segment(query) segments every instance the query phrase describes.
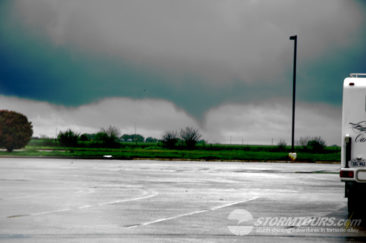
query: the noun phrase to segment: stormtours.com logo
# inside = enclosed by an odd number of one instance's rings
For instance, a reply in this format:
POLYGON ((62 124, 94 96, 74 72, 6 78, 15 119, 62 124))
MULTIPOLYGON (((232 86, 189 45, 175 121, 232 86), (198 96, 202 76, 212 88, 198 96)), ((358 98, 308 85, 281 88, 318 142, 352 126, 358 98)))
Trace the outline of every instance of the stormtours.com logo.
POLYGON ((338 219, 334 217, 260 217, 255 220, 249 211, 242 209, 235 209, 228 215, 228 219, 233 223, 228 226, 229 231, 234 234, 240 236, 247 235, 255 229, 255 233, 346 233, 344 232, 353 233, 359 232, 355 227, 361 226, 362 220, 360 219, 338 219))
POLYGON ((227 219, 232 220, 237 222, 237 225, 228 226, 228 228, 233 234, 238 235, 246 235, 250 233, 252 231, 253 227, 253 217, 249 211, 242 209, 234 209, 229 215, 227 219))

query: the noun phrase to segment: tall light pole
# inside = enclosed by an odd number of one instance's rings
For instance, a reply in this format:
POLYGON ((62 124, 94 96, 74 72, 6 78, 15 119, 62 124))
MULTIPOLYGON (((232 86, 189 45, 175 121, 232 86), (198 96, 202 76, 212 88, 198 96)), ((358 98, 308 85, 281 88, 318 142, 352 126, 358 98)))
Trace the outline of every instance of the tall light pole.
POLYGON ((291 148, 291 152, 295 152, 294 149, 294 142, 295 124, 295 109, 296 91, 296 68, 297 50, 297 35, 293 35, 295 36, 290 36, 290 40, 294 40, 294 51, 293 70, 293 89, 292 108, 292 135, 291 142, 292 146, 291 148))

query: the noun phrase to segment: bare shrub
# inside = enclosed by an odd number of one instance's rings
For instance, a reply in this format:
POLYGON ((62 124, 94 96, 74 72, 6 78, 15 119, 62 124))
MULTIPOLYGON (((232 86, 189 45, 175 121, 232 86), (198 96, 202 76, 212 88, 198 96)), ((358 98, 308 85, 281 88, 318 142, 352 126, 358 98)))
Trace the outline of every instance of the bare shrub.
POLYGON ((162 137, 162 142, 164 147, 169 148, 175 148, 179 140, 178 136, 176 131, 166 131, 162 137))
POLYGON ((202 136, 201 135, 197 129, 191 127, 187 127, 183 129, 181 129, 180 134, 180 136, 185 146, 190 149, 193 149, 199 141, 202 136))

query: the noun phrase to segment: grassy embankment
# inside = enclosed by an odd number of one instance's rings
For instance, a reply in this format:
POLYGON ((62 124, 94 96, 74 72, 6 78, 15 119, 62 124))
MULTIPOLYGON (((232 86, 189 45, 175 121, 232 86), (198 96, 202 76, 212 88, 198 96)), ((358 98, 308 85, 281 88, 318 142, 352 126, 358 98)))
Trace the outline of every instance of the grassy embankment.
MULTIPOLYGON (((256 145, 227 145, 217 144, 199 145, 193 150, 187 150, 183 148, 177 149, 167 149, 160 146, 156 143, 122 143, 120 148, 105 148, 91 147, 87 144, 83 144, 79 147, 67 148, 59 146, 58 143, 52 140, 38 139, 32 141, 22 150, 17 150, 10 153, 4 151, 0 151, 0 157, 13 156, 18 157, 48 157, 98 159, 102 159, 104 155, 111 155, 115 159, 174 159, 178 160, 182 159, 187 160, 220 160, 224 161, 228 160, 251 161, 284 161, 288 160, 288 153, 291 147, 281 148, 278 146, 256 145)), ((297 161, 305 161, 309 162, 322 161, 340 161, 340 147, 327 147, 321 152, 317 152, 307 151, 304 147, 296 147, 298 155, 297 161)))

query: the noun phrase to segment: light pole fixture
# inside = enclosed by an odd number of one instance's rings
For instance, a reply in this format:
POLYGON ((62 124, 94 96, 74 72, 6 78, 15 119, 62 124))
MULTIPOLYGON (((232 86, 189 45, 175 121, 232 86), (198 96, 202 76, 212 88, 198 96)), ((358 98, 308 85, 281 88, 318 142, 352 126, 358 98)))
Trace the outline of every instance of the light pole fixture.
POLYGON ((292 107, 292 127, 291 148, 291 152, 294 153, 294 142, 295 124, 295 109, 296 91, 296 68, 297 50, 297 35, 290 36, 289 40, 294 40, 294 51, 293 70, 293 88, 292 107))

